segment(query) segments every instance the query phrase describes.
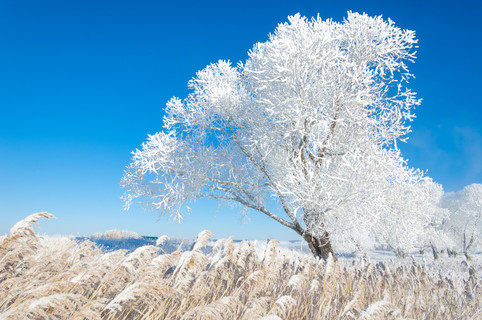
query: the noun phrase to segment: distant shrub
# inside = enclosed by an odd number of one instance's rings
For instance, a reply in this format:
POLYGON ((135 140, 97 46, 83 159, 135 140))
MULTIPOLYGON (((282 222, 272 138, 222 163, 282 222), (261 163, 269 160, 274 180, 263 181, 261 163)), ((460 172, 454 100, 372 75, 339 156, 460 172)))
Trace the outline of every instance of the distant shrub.
POLYGON ((142 237, 138 234, 135 232, 120 230, 115 229, 113 230, 109 230, 103 233, 95 233, 92 237, 92 238, 101 239, 101 238, 108 239, 141 239, 142 237))

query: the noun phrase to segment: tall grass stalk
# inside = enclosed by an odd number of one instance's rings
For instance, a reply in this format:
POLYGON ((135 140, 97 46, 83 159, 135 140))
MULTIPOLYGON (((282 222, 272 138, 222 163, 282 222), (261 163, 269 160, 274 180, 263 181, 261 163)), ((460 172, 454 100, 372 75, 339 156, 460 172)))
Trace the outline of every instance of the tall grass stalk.
POLYGON ((1 238, 0 255, 0 319, 93 319, 98 318, 114 320, 129 319, 196 319, 480 319, 482 307, 482 284, 475 268, 469 268, 467 274, 452 277, 439 275, 416 263, 394 263, 390 268, 382 263, 376 264, 363 260, 343 261, 329 259, 326 263, 311 257, 298 255, 284 256, 277 251, 277 240, 270 241, 264 253, 258 254, 253 243, 244 242, 235 247, 231 239, 218 240, 209 254, 202 253, 212 235, 209 231, 201 232, 191 250, 182 252, 181 248, 167 255, 157 246, 144 246, 129 254, 126 250, 104 253, 93 243, 87 241, 80 243, 64 238, 52 239, 38 236, 31 225, 42 218, 54 218, 45 212, 31 215, 14 226, 8 235, 1 238))

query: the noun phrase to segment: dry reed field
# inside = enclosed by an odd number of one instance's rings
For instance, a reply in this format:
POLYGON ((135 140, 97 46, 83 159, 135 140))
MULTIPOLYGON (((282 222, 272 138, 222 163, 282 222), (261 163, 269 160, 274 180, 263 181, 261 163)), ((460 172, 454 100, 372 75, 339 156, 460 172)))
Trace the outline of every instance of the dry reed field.
POLYGON ((275 239, 269 242, 263 255, 258 255, 252 242, 244 242, 235 246, 230 238, 218 240, 209 254, 204 254, 202 250, 212 235, 209 231, 201 232, 189 252, 178 250, 170 254, 163 253, 159 246, 143 246, 130 253, 123 250, 104 253, 88 240, 80 243, 67 238, 39 237, 31 224, 42 218, 54 217, 47 213, 36 213, 17 223, 6 236, 0 238, 0 319, 246 319, 482 319, 481 280, 473 267, 464 275, 450 278, 433 274, 418 264, 410 263, 388 266, 382 263, 371 263, 365 260, 353 260, 349 262, 340 262, 330 259, 326 262, 302 255, 284 256, 278 253, 275 239))

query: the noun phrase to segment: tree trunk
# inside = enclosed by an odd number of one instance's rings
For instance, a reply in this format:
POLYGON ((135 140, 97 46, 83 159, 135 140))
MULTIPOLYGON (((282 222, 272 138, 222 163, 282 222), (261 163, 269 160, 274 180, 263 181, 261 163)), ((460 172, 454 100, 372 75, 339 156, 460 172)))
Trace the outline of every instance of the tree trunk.
POLYGON ((330 254, 331 254, 334 259, 336 259, 336 256, 333 251, 331 243, 329 239, 329 235, 326 231, 322 237, 315 237, 308 233, 304 233, 302 236, 308 244, 311 250, 315 257, 323 258, 323 260, 327 260, 330 254))
POLYGON ((438 260, 439 258, 439 256, 437 248, 432 244, 431 245, 432 252, 433 254, 434 260, 438 260))
POLYGON ((471 261, 472 260, 470 255, 467 249, 464 249, 464 254, 466 258, 467 261, 471 261))
POLYGON ((455 257, 457 256, 457 252, 456 250, 452 250, 448 248, 446 250, 449 257, 455 257))
POLYGON ((309 209, 303 208, 304 215, 303 217, 305 225, 307 230, 298 229, 298 232, 305 240, 308 244, 310 249, 315 257, 321 258, 326 261, 329 257, 330 253, 335 260, 336 256, 333 251, 328 231, 323 231, 323 234, 320 236, 314 236, 309 230, 309 225, 316 225, 318 229, 324 230, 323 212, 318 212, 309 209))
POLYGON ((403 259, 407 257, 407 253, 402 250, 403 249, 393 247, 393 246, 388 243, 388 245, 394 253, 398 259, 403 259))
POLYGON ((469 254, 469 250, 473 244, 475 239, 473 235, 471 236, 469 241, 467 245, 466 236, 465 231, 464 234, 464 250, 463 250, 467 261, 471 261, 471 256, 469 254))

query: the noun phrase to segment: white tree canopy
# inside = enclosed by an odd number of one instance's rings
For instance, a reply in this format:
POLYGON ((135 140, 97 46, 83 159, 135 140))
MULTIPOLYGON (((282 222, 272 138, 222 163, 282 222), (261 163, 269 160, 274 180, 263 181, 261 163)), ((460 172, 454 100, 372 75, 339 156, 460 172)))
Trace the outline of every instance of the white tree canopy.
POLYGON ((457 192, 449 192, 445 194, 441 202, 441 207, 450 210, 450 218, 445 220, 443 224, 443 229, 451 236, 455 243, 457 248, 462 249, 467 259, 470 259, 470 250, 482 249, 482 240, 481 236, 482 230, 482 184, 475 183, 465 187, 461 190, 457 192))
POLYGON ((396 184, 392 186, 392 190, 384 203, 386 207, 386 214, 379 216, 383 221, 377 223, 385 227, 377 235, 379 242, 387 244, 398 254, 405 254, 414 249, 422 249, 443 243, 445 247, 450 246, 450 242, 442 231, 438 228, 441 224, 443 220, 449 218, 449 211, 440 207, 440 202, 444 193, 442 186, 427 178, 417 183, 409 185, 405 184, 396 184), (403 215, 403 219, 394 219, 391 217, 403 215))
MULTIPOLYGON (((163 131, 150 136, 141 149, 134 152, 133 161, 125 172, 122 183, 126 191, 124 197, 127 207, 134 201, 140 201, 149 207, 181 220, 188 210, 187 203, 198 198, 207 197, 222 200, 261 212, 302 235, 316 254, 325 257, 331 251, 331 244, 347 240, 357 247, 364 246, 387 226, 414 218, 404 211, 390 208, 399 193, 414 187, 424 179, 421 171, 408 168, 397 147, 397 141, 406 139, 409 128, 408 122, 414 118, 413 107, 421 103, 406 85, 411 77, 406 63, 414 61, 416 42, 414 31, 400 29, 390 20, 349 12, 347 19, 340 23, 319 18, 309 19, 297 15, 289 17, 287 23, 280 24, 268 40, 253 47, 246 62, 233 66, 227 61, 219 61, 198 72, 189 83, 190 93, 186 99, 172 98, 167 105, 163 131)), ((416 238, 421 226, 412 231, 407 227, 408 237, 416 238)), ((415 221, 429 225, 430 216, 415 221)))

